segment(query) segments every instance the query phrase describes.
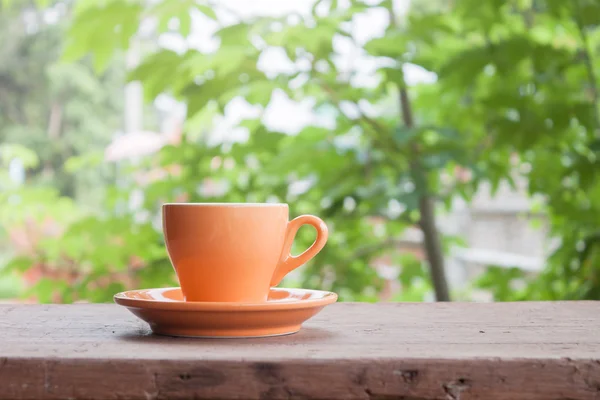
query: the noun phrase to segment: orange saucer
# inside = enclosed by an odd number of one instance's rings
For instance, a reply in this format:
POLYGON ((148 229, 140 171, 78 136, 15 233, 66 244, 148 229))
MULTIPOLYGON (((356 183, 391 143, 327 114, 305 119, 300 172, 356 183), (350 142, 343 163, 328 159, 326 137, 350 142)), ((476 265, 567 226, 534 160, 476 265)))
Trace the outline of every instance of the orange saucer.
POLYGON ((154 333, 173 336, 200 337, 259 337, 291 334, 299 331, 302 323, 316 314, 326 306, 337 301, 336 293, 316 290, 272 288, 265 303, 205 302, 184 302, 180 288, 158 288, 156 289, 134 290, 115 294, 114 299, 117 304, 127 307, 134 315, 147 322, 154 333))

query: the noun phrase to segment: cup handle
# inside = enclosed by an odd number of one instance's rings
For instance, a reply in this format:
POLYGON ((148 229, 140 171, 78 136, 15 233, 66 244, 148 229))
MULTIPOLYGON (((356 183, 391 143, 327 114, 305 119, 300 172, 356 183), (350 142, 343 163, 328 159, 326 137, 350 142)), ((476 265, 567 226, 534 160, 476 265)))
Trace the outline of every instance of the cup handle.
POLYGON ((328 237, 328 229, 324 222, 318 217, 311 215, 301 215, 289 222, 287 228, 283 249, 280 261, 271 279, 270 285, 275 286, 291 271, 307 262, 323 249, 328 237), (290 254, 292 245, 296 235, 300 227, 306 224, 311 225, 316 229, 317 233, 316 239, 310 247, 298 256, 293 256, 290 254))

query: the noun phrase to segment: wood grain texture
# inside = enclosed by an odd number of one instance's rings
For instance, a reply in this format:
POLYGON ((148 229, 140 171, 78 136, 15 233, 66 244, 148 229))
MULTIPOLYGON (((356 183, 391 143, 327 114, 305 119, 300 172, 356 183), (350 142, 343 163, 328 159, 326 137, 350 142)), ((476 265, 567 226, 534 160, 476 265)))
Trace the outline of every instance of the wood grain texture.
POLYGON ((146 325, 124 309, 114 305, 0 305, 0 399, 57 399, 62 398, 107 399, 402 399, 410 400, 527 399, 559 400, 576 399, 600 399, 600 302, 528 303, 463 304, 457 303, 418 304, 364 304, 342 303, 330 306, 308 322, 300 333, 285 337, 254 339, 183 339, 152 335, 146 325))

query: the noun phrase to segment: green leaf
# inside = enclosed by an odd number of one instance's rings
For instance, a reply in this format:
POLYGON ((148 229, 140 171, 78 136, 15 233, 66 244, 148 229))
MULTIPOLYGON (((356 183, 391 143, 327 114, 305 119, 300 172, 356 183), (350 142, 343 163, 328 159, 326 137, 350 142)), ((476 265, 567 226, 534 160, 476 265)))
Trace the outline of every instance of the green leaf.
MULTIPOLYGON (((318 17, 316 11, 318 7, 324 0, 316 0, 313 5, 311 9, 311 15, 314 17, 318 17)), ((6 1, 8 0, 4 0, 6 1)))
POLYGON ((216 21, 218 20, 217 16, 213 8, 207 5, 199 4, 197 4, 196 7, 198 10, 208 17, 216 21))
POLYGON ((39 303, 50 303, 54 302, 54 296, 59 294, 64 291, 69 289, 69 285, 65 281, 61 281, 53 279, 45 278, 41 278, 35 285, 27 290, 24 297, 36 296, 39 303))
POLYGON ((274 81, 259 81, 253 82, 245 88, 249 91, 245 96, 246 100, 251 104, 257 105, 256 104, 266 107, 270 101, 273 90, 277 87, 274 81))
POLYGON ((195 8, 204 13, 204 15, 206 10, 214 15, 214 11, 205 5, 198 4, 193 0, 164 0, 159 2, 148 10, 147 14, 154 17, 158 18, 159 23, 158 32, 164 32, 169 30, 168 26, 171 20, 177 20, 179 24, 178 30, 184 37, 190 35, 191 25, 191 10, 195 8))
POLYGON ((190 34, 191 30, 191 23, 192 21, 191 16, 187 15, 189 16, 181 17, 179 19, 179 30, 181 34, 185 37, 186 37, 190 34))
POLYGON ((591 151, 595 152, 596 153, 600 153, 600 139, 596 139, 591 142, 589 147, 591 151))
POLYGON ((109 64, 111 60, 113 49, 108 45, 97 45, 94 52, 93 64, 95 72, 98 74, 104 71, 109 64))
POLYGON ((34 263, 33 259, 29 257, 23 256, 19 256, 13 258, 4 265, 2 269, 7 272, 11 272, 15 271, 20 272, 24 272, 31 268, 34 263))
POLYGON ((144 86, 144 95, 147 100, 151 100, 171 87, 175 85, 178 77, 177 72, 183 69, 185 57, 173 51, 167 50, 162 50, 146 57, 138 67, 130 73, 129 80, 138 80, 142 82, 144 86))
POLYGON ((104 153, 100 151, 97 151, 84 154, 80 156, 74 156, 69 158, 64 165, 64 170, 70 173, 75 173, 85 169, 98 167, 104 160, 104 153))
POLYGON ((115 50, 128 47, 131 38, 137 30, 143 9, 141 5, 137 3, 113 0, 106 3, 95 3, 76 9, 75 17, 69 29, 69 41, 63 54, 63 60, 68 61, 74 61, 89 53, 93 54, 95 70, 99 73, 104 71, 115 50))
POLYGON ((416 258, 413 254, 403 254, 399 256, 394 260, 401 266, 401 271, 397 279, 402 283, 403 287, 408 288, 412 286, 414 280, 419 278, 423 279, 426 278, 426 272, 420 260, 416 258))
POLYGON ((578 8, 578 12, 582 22, 584 26, 591 27, 597 27, 600 23, 600 5, 597 1, 584 0, 575 2, 581 4, 578 8))
POLYGON ((404 76, 402 68, 381 68, 380 71, 383 72, 384 78, 385 80, 401 87, 405 86, 404 76))
MULTIPOLYGON (((313 28, 309 29, 304 29, 298 34, 302 35, 296 37, 302 37, 302 42, 301 46, 305 48, 310 53, 314 55, 317 59, 326 58, 333 52, 333 38, 336 33, 337 26, 328 24, 323 21, 317 21, 317 25, 313 28)), ((302 29, 302 25, 298 25, 298 29, 302 29)))
POLYGON ((401 32, 395 31, 391 31, 383 37, 373 39, 366 43, 364 49, 370 54, 374 56, 387 57, 400 60, 406 51, 406 39, 401 32))
POLYGON ((248 37, 250 29, 250 25, 242 22, 237 24, 230 25, 220 29, 214 34, 221 39, 221 47, 232 46, 241 46, 246 45, 250 43, 248 37))
POLYGON ((512 285, 514 280, 520 279, 524 279, 524 272, 517 268, 509 268, 509 269, 493 266, 488 268, 484 274, 475 281, 475 286, 479 288, 491 290, 496 301, 506 301, 517 300, 519 294, 514 290, 512 285))
POLYGON ((0 144, 0 161, 3 163, 1 164, 7 166, 11 161, 15 159, 19 159, 22 163, 25 168, 36 168, 39 164, 39 159, 36 153, 24 146, 17 144, 6 143, 4 144, 0 144))
MULTIPOLYGON (((483 71, 484 67, 490 63, 491 50, 487 47, 474 47, 463 51, 452 56, 452 58, 442 66, 439 73, 440 79, 453 78, 459 80, 459 83, 465 85, 470 82, 483 71)), ((518 60, 511 59, 511 63, 518 60)))
POLYGON ((251 134, 255 131, 260 127, 262 126, 261 120, 259 119, 247 119, 240 122, 239 126, 247 128, 251 134))
MULTIPOLYGON (((336 10, 337 10, 338 6, 338 0, 327 0, 329 4, 327 8, 328 14, 330 14, 336 10)), ((319 0, 315 1, 311 9, 311 13, 313 17, 317 17, 318 18, 317 12, 316 11, 318 7, 322 4, 324 0, 319 0)))
POLYGON ((412 128, 408 128, 404 126, 399 126, 401 127, 396 128, 393 133, 393 137, 396 142, 401 145, 405 145, 415 140, 418 136, 420 132, 419 129, 412 128))
POLYGON ((446 38, 452 37, 457 34, 457 24, 450 15, 436 8, 433 12, 421 13, 417 12, 409 14, 408 19, 408 30, 403 34, 407 37, 423 45, 431 45, 444 42, 446 38))

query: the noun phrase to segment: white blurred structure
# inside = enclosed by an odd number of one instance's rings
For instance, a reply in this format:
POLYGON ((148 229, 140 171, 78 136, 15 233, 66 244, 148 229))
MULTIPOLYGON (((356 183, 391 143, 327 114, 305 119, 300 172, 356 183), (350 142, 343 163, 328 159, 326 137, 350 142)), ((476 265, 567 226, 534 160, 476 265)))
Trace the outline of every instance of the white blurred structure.
POLYGON ((512 189, 508 184, 501 184, 496 194, 492 196, 488 185, 483 185, 470 204, 460 201, 456 201, 452 210, 448 215, 440 215, 439 221, 440 229, 445 233, 462 237, 467 244, 467 248, 455 248, 447 258, 447 275, 452 289, 460 289, 491 265, 503 268, 516 267, 529 274, 537 274, 543 267, 545 259, 551 250, 547 241, 548 233, 546 222, 543 216, 532 211, 534 204, 542 199, 530 199, 526 193, 526 182, 516 179, 516 189, 512 189), (538 226, 534 228, 534 220, 538 226))
POLYGON ((154 132, 146 131, 134 131, 116 137, 105 150, 105 160, 112 162, 134 159, 155 153, 161 149, 167 142, 166 135, 154 132))

